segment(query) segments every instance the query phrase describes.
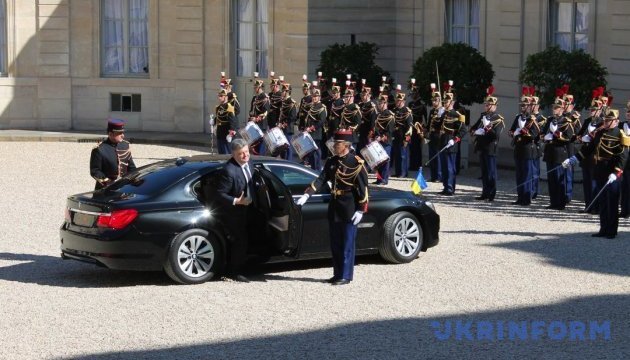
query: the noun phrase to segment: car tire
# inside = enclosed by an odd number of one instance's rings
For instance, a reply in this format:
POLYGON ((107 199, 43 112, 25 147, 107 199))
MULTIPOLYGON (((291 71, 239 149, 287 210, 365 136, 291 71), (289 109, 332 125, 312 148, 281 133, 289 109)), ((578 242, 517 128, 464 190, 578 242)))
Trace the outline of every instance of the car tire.
POLYGON ((406 263, 410 262, 416 258, 421 250, 423 245, 423 232, 421 224, 414 215, 408 212, 398 212, 389 216, 384 223, 382 240, 379 249, 379 253, 384 260, 391 263, 406 263))
POLYGON ((179 283, 186 284, 197 284, 205 282, 213 278, 221 268, 222 259, 223 259, 221 242, 214 236, 202 229, 191 229, 177 235, 171 242, 164 266, 165 273, 173 280, 179 283))

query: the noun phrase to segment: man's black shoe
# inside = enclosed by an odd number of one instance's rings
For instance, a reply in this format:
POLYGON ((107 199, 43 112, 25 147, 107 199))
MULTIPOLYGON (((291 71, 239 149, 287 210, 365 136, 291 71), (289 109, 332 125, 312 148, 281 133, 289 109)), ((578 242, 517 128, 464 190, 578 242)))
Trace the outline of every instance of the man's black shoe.
POLYGON ((332 285, 345 285, 350 283, 351 281, 352 280, 343 279, 339 279, 332 282, 332 285))
POLYGON ((513 205, 521 205, 521 201, 519 200, 517 200, 511 203, 513 205))
POLYGON ((452 196, 455 194, 451 192, 446 192, 445 190, 442 194, 442 195, 447 196, 452 196))
POLYGON ((474 200, 488 200, 488 198, 484 196, 479 196, 474 198, 476 199, 474 200))
POLYGON ((331 283, 331 284, 337 281, 338 280, 340 279, 338 278, 337 278, 333 276, 334 277, 332 277, 323 281, 326 283, 331 283))

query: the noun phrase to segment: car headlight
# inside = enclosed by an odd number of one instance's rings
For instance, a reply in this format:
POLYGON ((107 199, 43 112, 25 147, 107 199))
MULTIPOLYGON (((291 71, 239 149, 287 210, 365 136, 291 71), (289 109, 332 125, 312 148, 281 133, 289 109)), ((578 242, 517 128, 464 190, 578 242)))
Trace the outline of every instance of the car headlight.
POLYGON ((430 201, 425 201, 425 204, 435 212, 436 211, 435 208, 434 204, 430 201))

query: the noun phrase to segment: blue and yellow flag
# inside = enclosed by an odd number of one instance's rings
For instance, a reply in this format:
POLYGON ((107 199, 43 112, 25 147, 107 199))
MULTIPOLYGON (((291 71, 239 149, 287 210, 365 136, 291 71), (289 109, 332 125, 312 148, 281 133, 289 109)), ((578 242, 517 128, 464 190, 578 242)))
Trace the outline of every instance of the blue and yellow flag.
POLYGON ((427 188, 428 186, 422 172, 422 167, 420 167, 416 178, 413 182, 411 186, 411 189, 414 194, 420 194, 423 190, 427 188))

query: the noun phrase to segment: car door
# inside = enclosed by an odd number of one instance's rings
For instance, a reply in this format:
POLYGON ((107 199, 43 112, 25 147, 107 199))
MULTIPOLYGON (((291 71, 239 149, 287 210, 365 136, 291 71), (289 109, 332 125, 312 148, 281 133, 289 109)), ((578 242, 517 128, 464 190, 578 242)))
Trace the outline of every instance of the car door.
POLYGON ((295 205, 290 192, 280 179, 271 172, 261 166, 257 166, 253 177, 258 189, 264 189, 258 193, 258 200, 261 205, 268 210, 267 223, 272 235, 271 242, 276 249, 284 255, 295 258, 299 257, 302 240, 302 213, 300 208, 295 205))

